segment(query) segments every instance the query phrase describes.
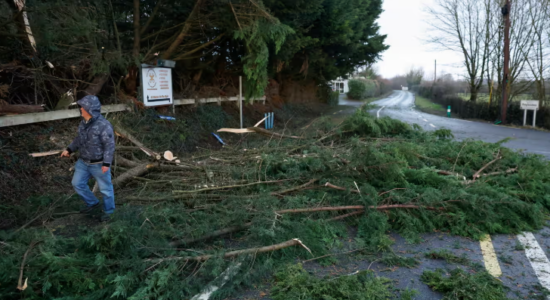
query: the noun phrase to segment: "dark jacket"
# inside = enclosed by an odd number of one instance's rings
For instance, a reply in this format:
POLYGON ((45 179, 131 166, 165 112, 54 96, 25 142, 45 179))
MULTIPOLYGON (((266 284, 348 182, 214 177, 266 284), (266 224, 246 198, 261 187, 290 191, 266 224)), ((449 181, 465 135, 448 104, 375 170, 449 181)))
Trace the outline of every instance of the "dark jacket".
POLYGON ((93 117, 87 123, 83 118, 78 127, 78 135, 67 149, 70 152, 80 151, 80 158, 89 162, 103 162, 103 166, 110 166, 113 160, 115 148, 115 144, 113 128, 110 122, 101 115, 101 105, 97 97, 88 95, 76 102, 93 117))

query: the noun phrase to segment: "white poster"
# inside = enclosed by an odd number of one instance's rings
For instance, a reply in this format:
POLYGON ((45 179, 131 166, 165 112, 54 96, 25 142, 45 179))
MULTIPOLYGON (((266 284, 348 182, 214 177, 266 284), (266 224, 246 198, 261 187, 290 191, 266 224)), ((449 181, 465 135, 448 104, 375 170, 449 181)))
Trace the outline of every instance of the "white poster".
POLYGON ((148 67, 142 66, 142 82, 143 100, 145 106, 153 106, 172 105, 173 101, 172 78, 171 73, 172 69, 170 68, 148 67))

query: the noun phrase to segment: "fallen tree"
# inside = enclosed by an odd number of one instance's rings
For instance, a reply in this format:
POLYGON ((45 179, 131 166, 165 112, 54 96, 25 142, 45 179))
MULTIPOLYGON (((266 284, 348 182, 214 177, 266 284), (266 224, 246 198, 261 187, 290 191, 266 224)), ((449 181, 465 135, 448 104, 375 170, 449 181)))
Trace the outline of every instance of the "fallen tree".
MULTIPOLYGON (((248 136, 246 143, 229 146, 217 151, 199 150, 191 155, 175 153, 182 163, 154 157, 164 149, 156 149, 155 144, 137 140, 135 132, 132 139, 121 138, 113 166, 118 208, 113 221, 107 225, 94 227, 75 233, 30 226, 37 224, 49 225, 52 218, 68 218, 78 211, 56 202, 32 216, 16 234, 0 236, 0 268, 12 271, 0 279, 0 296, 7 299, 16 297, 12 288, 18 283, 21 261, 31 241, 45 239, 38 251, 29 251, 23 278, 29 277, 26 291, 47 290, 36 297, 51 298, 78 294, 83 290, 89 291, 90 299, 100 299, 113 295, 158 298, 193 297, 234 264, 237 256, 244 267, 232 273, 233 278, 224 283, 223 289, 231 290, 244 282, 251 283, 281 265, 312 258, 301 246, 306 245, 318 260, 330 259, 334 245, 348 238, 348 227, 355 227, 357 233, 346 253, 388 251, 388 230, 412 239, 422 232, 442 231, 473 238, 495 233, 512 233, 539 228, 544 224, 548 205, 546 191, 550 189, 550 169, 547 162, 535 157, 514 152, 499 145, 472 141, 458 142, 416 129, 396 120, 372 118, 366 111, 359 111, 338 127, 316 122, 303 130, 288 130, 248 136), (75 279, 86 278, 87 285, 75 279), (64 288, 63 296, 57 289, 64 288)), ((126 137, 132 136, 129 131, 119 127, 126 137)))

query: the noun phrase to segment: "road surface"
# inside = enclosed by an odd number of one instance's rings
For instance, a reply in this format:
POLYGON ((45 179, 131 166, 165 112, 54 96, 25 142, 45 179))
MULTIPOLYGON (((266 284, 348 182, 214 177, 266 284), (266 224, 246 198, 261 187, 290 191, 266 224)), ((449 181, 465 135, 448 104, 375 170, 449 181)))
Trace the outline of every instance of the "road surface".
MULTIPOLYGON (((523 150, 528 153, 539 154, 544 156, 550 159, 550 133, 531 129, 523 129, 499 126, 488 123, 477 122, 459 119, 448 118, 424 113, 414 108, 414 96, 411 92, 403 91, 395 91, 390 97, 373 102, 373 104, 380 107, 372 112, 375 113, 381 117, 386 116, 401 120, 410 124, 415 123, 420 125, 426 130, 434 130, 443 128, 450 129, 458 140, 470 138, 494 143, 509 137, 514 139, 504 144, 507 147, 518 150, 523 150)), ((353 106, 361 105, 361 102, 355 101, 344 100, 342 104, 353 106)))

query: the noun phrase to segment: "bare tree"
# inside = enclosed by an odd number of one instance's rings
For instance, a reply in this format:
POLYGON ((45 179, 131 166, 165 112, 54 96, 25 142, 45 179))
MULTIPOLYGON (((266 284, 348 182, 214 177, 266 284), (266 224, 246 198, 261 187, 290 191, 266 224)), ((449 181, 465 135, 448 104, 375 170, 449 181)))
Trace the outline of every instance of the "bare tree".
POLYGON ((434 5, 426 9, 433 17, 432 27, 434 35, 429 38, 429 42, 437 45, 446 50, 456 51, 463 54, 464 58, 464 65, 467 71, 467 75, 466 79, 470 88, 470 101, 476 101, 480 89, 483 83, 485 73, 492 48, 491 43, 494 37, 494 32, 490 30, 494 15, 492 12, 493 6, 492 0, 436 0, 434 5))
POLYGON ((550 25, 548 18, 548 1, 544 0, 528 0, 529 4, 528 16, 533 30, 533 44, 530 50, 524 52, 525 59, 528 65, 535 82, 536 92, 537 99, 541 101, 541 105, 544 105, 546 98, 545 79, 544 77, 550 65, 547 58, 548 58, 549 44, 545 32, 550 25))

